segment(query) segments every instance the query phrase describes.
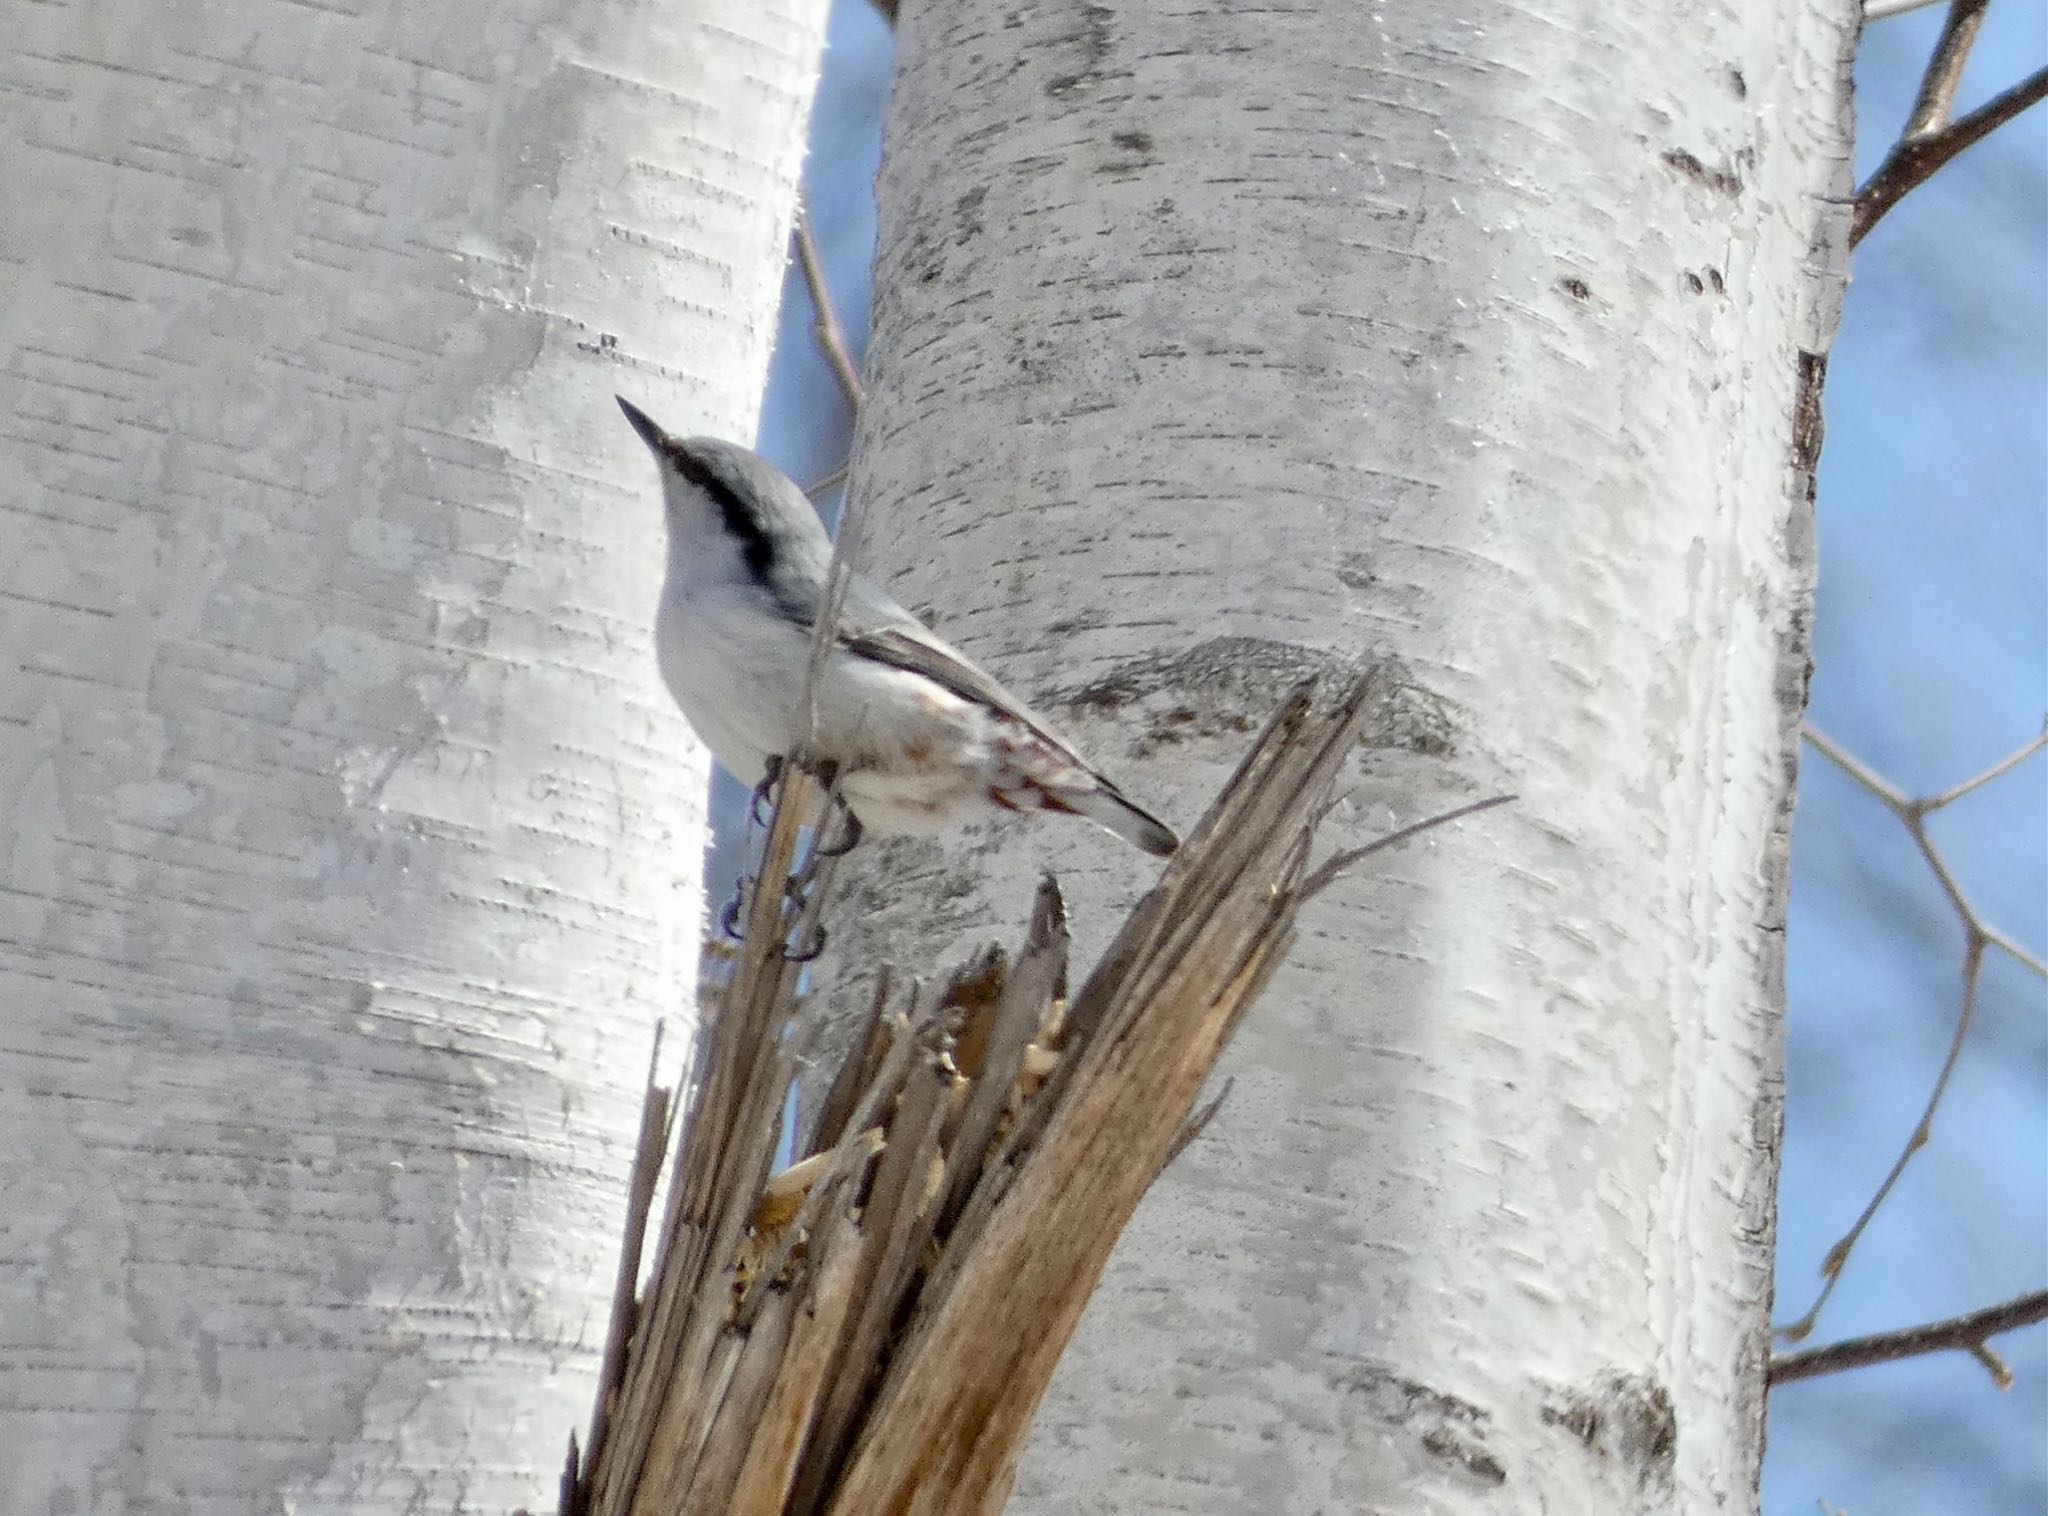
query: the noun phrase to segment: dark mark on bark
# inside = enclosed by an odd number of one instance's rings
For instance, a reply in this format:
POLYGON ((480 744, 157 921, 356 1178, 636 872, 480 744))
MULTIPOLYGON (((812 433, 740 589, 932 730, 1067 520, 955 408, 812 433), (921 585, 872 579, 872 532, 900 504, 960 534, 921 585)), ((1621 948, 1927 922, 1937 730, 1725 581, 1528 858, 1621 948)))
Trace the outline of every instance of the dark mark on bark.
MULTIPOLYGON (((1277 702, 1301 679, 1322 674, 1352 678, 1360 662, 1328 651, 1258 638, 1213 638, 1190 649, 1132 660, 1080 688, 1054 692, 1039 703, 1085 715, 1108 713, 1155 700, 1164 708, 1146 710, 1132 751, 1137 755, 1199 739, 1238 736, 1257 729, 1277 702)), ((1387 697, 1369 717, 1360 744, 1369 749, 1408 751, 1432 757, 1453 755, 1458 725, 1449 706, 1429 690, 1412 682, 1398 664, 1385 659, 1387 697)))
POLYGON ((1815 475, 1824 439, 1823 391, 1827 365, 1827 356, 1801 350, 1797 355, 1796 385, 1791 421, 1791 465, 1802 487, 1805 500, 1812 504, 1815 491, 1815 475))
POLYGON ((1165 713, 1148 718, 1136 746, 1138 754, 1202 737, 1243 734, 1256 730, 1272 707, 1301 679, 1342 669, 1344 661, 1329 652, 1264 639, 1227 637, 1211 639, 1186 650, 1134 659, 1082 687, 1056 695, 1051 702, 1089 714, 1113 712, 1155 696, 1168 696, 1172 702, 1165 713))
POLYGON ((1150 695, 1192 689, 1251 685, 1285 691, 1301 678, 1338 668, 1340 660, 1325 651, 1264 639, 1237 637, 1212 638, 1184 651, 1151 655, 1130 661, 1086 685, 1059 695, 1060 701, 1072 708, 1095 711, 1113 711, 1150 695))
POLYGON ((1367 1395, 1388 1421, 1403 1424, 1422 1415, 1480 1429, 1490 1420, 1489 1414, 1478 1405, 1398 1375, 1382 1365, 1364 1364, 1343 1388, 1367 1395))
POLYGON ((1739 68, 1731 66, 1727 69, 1728 78, 1732 91, 1737 99, 1746 99, 1748 94, 1745 76, 1739 68))
POLYGON ((1657 1381, 1643 1376, 1616 1374, 1606 1377, 1590 1390, 1560 1389, 1541 1409, 1542 1420, 1571 1434, 1580 1444, 1603 1460, 1613 1459, 1633 1471, 1642 1486, 1668 1486, 1673 1482, 1679 1429, 1669 1395, 1657 1381))
POLYGON ((1703 280, 1696 274, 1689 270, 1682 272, 1682 279, 1688 291, 1695 295, 1703 294, 1706 286, 1703 280))
POLYGON ((1406 679, 1403 669, 1389 661, 1389 693, 1383 705, 1370 718, 1362 738, 1366 746, 1402 750, 1430 757, 1451 757, 1458 751, 1454 739, 1458 729, 1451 705, 1430 689, 1406 679))
POLYGON ((1574 300, 1582 303, 1590 301, 1593 293, 1586 281, 1574 275, 1567 275, 1560 278, 1558 282, 1560 288, 1574 300))
POLYGON ((1110 46, 1110 24, 1115 13, 1109 5, 1091 4, 1083 7, 1084 33, 1082 39, 1086 72, 1094 73, 1107 57, 1110 46))
POLYGON ((1047 82, 1045 93, 1055 98, 1065 95, 1091 81, 1098 75, 1109 53, 1111 37, 1110 26, 1114 13, 1110 7, 1103 5, 1087 5, 1082 8, 1082 30, 1075 35, 1061 40, 1065 42, 1076 42, 1080 45, 1082 60, 1080 68, 1072 73, 1059 75, 1047 82))
POLYGON ((1154 139, 1146 132, 1139 130, 1125 130, 1112 134, 1110 141, 1120 154, 1101 164, 1096 171, 1103 176, 1115 179, 1128 180, 1141 170, 1154 165, 1158 161, 1153 155, 1154 139))
POLYGON ((1484 1484, 1497 1486, 1506 1483, 1505 1469, 1481 1447, 1473 1445, 1449 1428, 1439 1427, 1425 1433, 1421 1439, 1422 1447, 1436 1458, 1457 1464, 1484 1484))
POLYGON ((1706 187, 1732 198, 1740 195, 1743 188, 1742 182, 1735 174, 1721 170, 1709 170, 1696 155, 1682 149, 1672 149, 1662 153, 1662 161, 1672 168, 1706 187))
POLYGON ((980 214, 980 208, 987 194, 986 185, 969 190, 961 195, 955 204, 955 214, 958 227, 954 240, 957 245, 964 244, 982 232, 983 224, 980 214))
POLYGON ((1485 1486, 1498 1486, 1506 1482, 1506 1469, 1486 1450, 1485 1441, 1490 1414, 1477 1405, 1400 1376, 1382 1365, 1367 1363, 1360 1366, 1338 1386, 1361 1403, 1367 1416, 1389 1430, 1418 1430, 1420 1446, 1433 1457, 1452 1464, 1485 1486))

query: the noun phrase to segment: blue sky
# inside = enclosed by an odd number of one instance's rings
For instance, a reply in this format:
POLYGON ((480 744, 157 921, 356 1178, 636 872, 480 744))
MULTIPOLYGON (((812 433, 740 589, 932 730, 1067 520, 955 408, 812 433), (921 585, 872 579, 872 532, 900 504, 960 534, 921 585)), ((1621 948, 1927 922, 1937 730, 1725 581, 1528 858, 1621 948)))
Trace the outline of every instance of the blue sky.
MULTIPOLYGON (((1947 788, 2032 738, 2048 712, 2048 111, 2038 109, 1965 155, 1892 213, 1858 250, 1843 329, 1830 365, 1819 501, 1822 549, 1812 717, 1831 736, 1913 794, 1947 788)), ((1780 1320, 1807 1308, 1825 1251, 1850 1223, 1909 1133, 1938 1069, 1960 1001, 1961 930, 1900 824, 1810 749, 1803 765, 1794 860, 1787 1135, 1781 1196, 1780 1320)), ((1971 1310, 2048 1284, 2048 997, 2040 981, 1992 954, 1974 1032, 1932 1136, 1856 1253, 1812 1340, 1822 1342, 1971 1310)), ((1775 1396, 1765 1496, 1770 1516, 1820 1512, 1822 1501, 1854 1516, 1967 1510, 1978 1516, 2036 1516, 2048 1507, 2048 1329, 2036 1327, 1999 1340, 2019 1384, 2001 1395, 1974 1361, 1953 1354, 1785 1387, 1775 1396)), ((866 0, 838 0, 814 125, 807 194, 841 314, 858 342, 865 337, 874 224, 872 193, 892 45, 866 0)), ((2042 757, 1935 818, 1933 832, 1985 916, 2040 954, 2048 949, 2048 763, 2042 757)), ((852 421, 809 336, 810 305, 792 272, 760 446, 806 482, 840 466, 852 421)), ((1904 118, 1943 9, 1937 7, 1872 26, 1858 68, 1859 166, 1867 174, 1904 118)), ((1965 109, 2040 66, 2048 33, 2040 0, 1995 3, 1964 85, 1965 109)), ((714 906, 730 875, 714 868, 714 906)))
MULTIPOLYGON (((2040 731, 2048 700, 2048 113, 2039 108, 1966 154, 1891 213, 1862 244, 1830 374, 1819 500, 1822 553, 1811 717, 1820 728, 1912 794, 1940 791, 1977 773, 2040 731)), ((1960 1006, 1961 927, 1900 824, 1810 749, 1802 770, 1792 905, 1787 1144, 1781 1194, 1780 1319, 1802 1313, 1819 1282, 1817 1266, 1889 1166, 1928 1095, 1960 1006)), ((2048 1035, 2042 983, 1993 953, 1974 1029, 1932 1135, 1861 1244, 1814 1337, 1818 1342, 1961 1313, 2048 1285, 2048 1035)), ((2041 1513, 2048 1500, 2048 1329, 2033 1327, 1996 1343, 2020 1378, 2004 1395, 1975 1362, 1957 1354, 1786 1387, 1774 1399, 1766 1510, 1813 1513, 1822 1499, 1850 1512, 2041 1513)), ((2048 765, 2042 756, 1933 819, 1930 829, 1982 914, 2039 954, 2048 949, 2048 765)), ((1869 172, 1906 116, 1942 7, 1871 26, 1858 71, 1859 169, 1869 172)), ((2042 6, 1993 4, 1959 102, 1968 109, 2043 63, 2042 6)))

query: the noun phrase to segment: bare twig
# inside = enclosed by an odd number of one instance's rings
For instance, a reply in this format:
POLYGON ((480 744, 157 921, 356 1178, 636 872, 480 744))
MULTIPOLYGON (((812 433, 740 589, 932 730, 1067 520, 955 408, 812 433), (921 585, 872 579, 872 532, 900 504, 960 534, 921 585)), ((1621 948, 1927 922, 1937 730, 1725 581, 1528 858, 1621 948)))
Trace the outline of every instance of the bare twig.
POLYGON ((1956 786, 1931 796, 1916 798, 1906 794, 1809 722, 1802 731, 1807 742, 1900 818, 1965 927, 1966 932, 2003 951, 2038 976, 2048 980, 2048 963, 2000 930, 1987 924, 1963 891, 1945 857, 1928 832, 1927 818, 2010 771, 2048 746, 2048 732, 2044 732, 1986 770, 1956 786))
POLYGON ((1841 1277, 1848 1258, 1914 1156, 1930 1140, 1932 1120, 1945 1095, 1975 1016, 1984 944, 1982 937, 1972 936, 1966 957, 1962 1005, 1943 1063, 1919 1119, 1890 1168, 1848 1231, 1830 1248, 1821 1266, 1824 1283, 1806 1314, 1777 1333, 1790 1342, 1806 1338, 1841 1277))
POLYGON ((1809 1334, 1840 1279, 1847 1260, 1915 1154, 1929 1142, 1933 1120, 1945 1096, 1975 1018, 1986 949, 1996 947, 2037 974, 2048 978, 2048 965, 2004 933, 1984 924, 1928 830, 1927 817, 2008 772, 2045 746, 2041 736, 1971 779, 1929 797, 1911 798, 1810 723, 1804 729, 1805 740, 1900 819, 1959 917, 1966 937, 1960 1007, 1940 1070, 1919 1118, 1889 1170, 1846 1233, 1829 1250, 1822 1263, 1823 1285, 1804 1316, 1778 1330, 1781 1337, 1796 1342, 1809 1334))
MULTIPOLYGON (((814 708, 813 693, 840 635, 840 617, 860 549, 865 502, 862 492, 849 487, 840 511, 827 575, 826 590, 813 626, 803 694, 796 729, 808 735, 813 732, 814 708)), ((798 246, 819 319, 818 333, 857 409, 862 402, 859 379, 838 328, 824 280, 824 275, 803 207, 799 206, 796 224, 798 246)), ((846 479, 851 468, 840 473, 846 479)))
POLYGON ((1955 98, 1990 0, 1952 0, 1941 33, 1933 49, 1914 104, 1900 138, 1910 141, 1926 138, 1946 128, 1952 121, 1955 98))
POLYGON ((2043 731, 2031 741, 1987 769, 1944 792, 1919 802, 1921 814, 1928 814, 1948 806, 1999 778, 2048 746, 2048 724, 2044 724, 2043 731))
POLYGON ((1394 847, 1421 833, 1511 802, 1520 798, 1512 793, 1493 797, 1432 816, 1398 829, 1361 846, 1334 854, 1309 875, 1301 887, 1302 898, 1306 900, 1322 892, 1347 870, 1374 853, 1394 847))
POLYGON ((1772 1386, 1941 1351, 1967 1351, 1984 1363, 2000 1389, 2010 1388, 2014 1376, 1988 1345, 1988 1338, 2048 1319, 2048 1291, 2039 1291, 1969 1315, 1897 1331, 1867 1336, 1772 1359, 1767 1376, 1772 1386))
POLYGON ((808 498, 815 500, 847 481, 850 471, 845 465, 832 471, 805 487, 805 493, 808 498))
POLYGON ((799 204, 794 223, 794 234, 800 261, 815 313, 815 334, 850 404, 858 411, 865 403, 864 389, 857 364, 835 310, 822 260, 804 207, 799 204))
MULTIPOLYGON (((1850 241, 1853 248, 1898 202, 1962 152, 2048 96, 2048 69, 2044 67, 1958 120, 1919 135, 1903 135, 1868 181, 1857 191, 1852 217, 1850 241)), ((1916 116, 1929 104, 1952 103, 1954 86, 1950 84, 1945 98, 1924 85, 1916 116)))
MULTIPOLYGON (((803 282, 811 294, 811 307, 818 317, 810 326, 821 352, 846 395, 846 403, 857 411, 868 403, 868 393, 860 381, 860 365, 854 361, 854 346, 846 338, 846 328, 840 325, 840 312, 831 300, 831 283, 825 279, 825 261, 817 249, 817 238, 811 229, 811 215, 800 200, 797 204, 797 222, 790 233, 797 244, 797 262, 803 266, 803 282)), ((845 483, 851 470, 839 466, 804 491, 813 500, 845 483)), ((896 20, 892 9, 888 18, 896 20)))
MULTIPOLYGON (((792 234, 815 314, 814 334, 851 406, 857 411, 865 404, 864 389, 856 362, 833 303, 823 262, 803 204, 798 202, 792 234)), ((836 626, 837 608, 843 603, 843 589, 838 582, 851 567, 858 544, 858 522, 854 514, 855 502, 850 496, 842 508, 836 539, 834 567, 827 600, 833 614, 820 620, 811 669, 814 678, 820 670, 825 627, 836 626)), ((814 500, 848 481, 851 466, 841 466, 805 488, 806 496, 814 500)), ((808 729, 808 698, 807 694, 804 729, 808 729)))
POLYGON ((1169 1166, 1201 1136, 1225 1103, 1234 1088, 1234 1076, 1227 1078, 1218 1092, 1204 1107, 1188 1118, 1176 1134, 1161 1166, 1162 1170, 1169 1166))

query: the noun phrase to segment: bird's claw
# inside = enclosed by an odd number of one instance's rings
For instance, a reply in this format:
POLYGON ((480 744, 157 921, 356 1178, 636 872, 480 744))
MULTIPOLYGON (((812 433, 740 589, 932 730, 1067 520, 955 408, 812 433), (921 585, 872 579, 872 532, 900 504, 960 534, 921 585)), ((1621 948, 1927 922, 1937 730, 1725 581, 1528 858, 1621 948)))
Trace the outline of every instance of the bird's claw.
POLYGON ((753 791, 749 804, 749 817, 755 825, 766 827, 772 816, 771 800, 776 786, 780 779, 784 759, 779 755, 770 754, 765 760, 763 775, 753 791))
POLYGON ((817 959, 824 951, 828 941, 828 934, 823 925, 819 924, 814 928, 815 934, 810 943, 800 948, 793 944, 785 947, 783 953, 785 961, 796 963, 808 963, 817 959))
MULTIPOLYGON (((719 916, 719 929, 727 938, 744 942, 745 934, 741 918, 746 908, 746 880, 735 883, 733 892, 724 905, 719 916)), ((801 947, 791 944, 783 947, 783 956, 788 962, 805 963, 813 961, 823 952, 827 942, 827 930, 820 924, 815 927, 812 941, 801 947)), ((791 906, 801 907, 805 886, 799 879, 785 881, 785 898, 791 906)))
MULTIPOLYGON (((828 761, 813 768, 828 792, 842 824, 836 835, 826 838, 823 824, 814 830, 812 846, 801 870, 784 882, 783 896, 789 906, 800 909, 816 878, 820 862, 844 856, 860 843, 864 828, 832 787, 838 766, 828 761)), ((784 772, 785 760, 781 755, 770 755, 765 761, 763 775, 750 797, 747 813, 750 823, 765 827, 772 821, 772 799, 784 772)), ((741 919, 746 909, 746 879, 740 880, 720 914, 719 927, 726 936, 737 940, 745 937, 741 919)), ((823 952, 828 938, 824 926, 818 925, 809 944, 784 946, 783 955, 790 962, 809 963, 823 952)))
POLYGON ((719 918, 719 929, 726 937, 736 940, 742 939, 744 934, 740 919, 745 907, 745 879, 735 882, 733 891, 721 911, 719 918))
POLYGON ((839 800, 837 807, 843 826, 839 836, 828 840, 821 834, 813 845, 813 856, 820 859, 843 857, 850 853, 858 846, 864 835, 864 829, 860 821, 845 804, 843 800, 839 800))

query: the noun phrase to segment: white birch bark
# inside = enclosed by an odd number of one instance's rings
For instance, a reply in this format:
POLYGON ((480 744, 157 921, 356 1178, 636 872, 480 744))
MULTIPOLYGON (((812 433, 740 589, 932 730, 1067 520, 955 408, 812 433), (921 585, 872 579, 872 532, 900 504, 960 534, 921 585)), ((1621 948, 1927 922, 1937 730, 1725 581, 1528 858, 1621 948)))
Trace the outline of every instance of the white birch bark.
POLYGON ((151 5, 13 6, 1 41, 8 148, 0 163, 0 1051, 0 1511, 43 1513, 500 1511, 551 1502, 568 1430, 586 1420, 653 1018, 682 1011, 693 988, 706 761, 659 689, 649 648, 661 525, 645 451, 614 411, 615 387, 686 428, 748 435, 768 349, 824 3, 151 5))
MULTIPOLYGON (((1136 798, 1186 825, 1289 681, 1339 659, 1383 658, 1403 686, 1358 758, 1337 842, 1508 789, 1521 801, 1392 856, 1312 910, 1290 965, 1239 1034, 1229 1103, 1140 1211, 1043 1411, 1014 1512, 1199 1513, 1748 1511, 1756 1505, 1773 1229, 1786 838, 1806 661, 1813 402, 1840 295, 1851 4, 1771 6, 1052 6, 907 4, 881 201, 877 303, 857 475, 868 495, 866 564, 1072 732, 1136 798)), ((1069 884, 1084 933, 1147 885, 1148 865, 1112 840, 1048 820, 889 849, 838 908, 841 951, 907 966, 1017 924, 1041 863, 1069 884)))

